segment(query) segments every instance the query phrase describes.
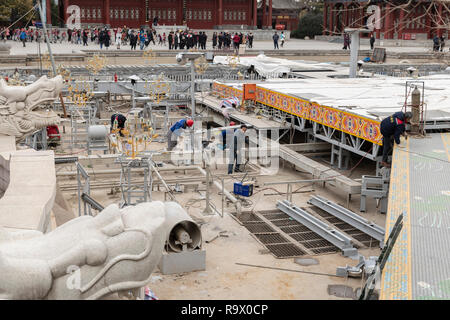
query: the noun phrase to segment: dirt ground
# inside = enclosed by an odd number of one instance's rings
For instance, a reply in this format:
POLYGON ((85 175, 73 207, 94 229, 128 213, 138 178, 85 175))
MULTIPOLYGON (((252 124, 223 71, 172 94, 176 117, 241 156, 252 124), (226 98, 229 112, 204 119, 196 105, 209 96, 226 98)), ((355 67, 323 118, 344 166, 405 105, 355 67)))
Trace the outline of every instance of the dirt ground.
MULTIPOLYGON (((265 253, 264 246, 254 239, 246 228, 242 226, 231 216, 232 206, 226 208, 223 218, 217 213, 211 216, 204 216, 205 201, 201 200, 206 186, 202 185, 199 192, 176 193, 176 198, 180 203, 201 227, 203 242, 202 246, 206 253, 206 270, 174 275, 163 275, 156 269, 148 286, 159 299, 313 299, 343 299, 327 293, 327 285, 345 285, 355 290, 362 285, 361 279, 333 277, 338 266, 356 265, 358 261, 343 257, 341 253, 310 256, 318 260, 319 264, 310 266, 301 266, 295 263, 293 259, 278 259, 269 253, 265 253), (240 263, 328 274, 331 276, 267 269, 236 265, 240 263), (226 231, 229 237, 220 237, 209 243, 204 242, 216 236, 221 231, 226 231), (193 199, 200 200, 186 208, 187 202, 193 199)), ((307 201, 313 194, 318 194, 345 206, 345 196, 329 188, 324 188, 319 184, 304 187, 312 192, 293 194, 293 202, 300 207, 307 206, 307 201)), ((259 192, 260 188, 255 188, 255 195, 249 198, 252 203, 246 210, 262 210, 275 209, 276 201, 285 198, 279 195, 264 195, 274 193, 273 189, 259 192)), ((310 175, 295 171, 287 165, 275 175, 257 177, 259 183, 284 180, 311 179, 310 175)), ((92 189, 91 196, 104 206, 120 202, 120 193, 110 194, 111 189, 92 189)), ((385 216, 376 212, 375 203, 368 200, 368 210, 362 216, 384 227, 385 216)), ((372 164, 363 162, 353 173, 351 178, 356 178, 373 170, 372 164)), ((194 171, 187 171, 186 175, 181 171, 175 172, 162 172, 165 179, 189 177, 195 177, 194 171)), ((77 209, 77 198, 76 191, 65 191, 64 196, 76 212, 77 209)), ((212 202, 221 213, 221 197, 216 188, 212 188, 212 202)), ((379 248, 372 248, 358 251, 366 257, 379 254, 379 248)), ((359 197, 353 197, 349 207, 353 211, 359 213, 359 197)), ((163 192, 154 191, 152 194, 153 200, 164 200, 163 192)), ((225 165, 221 165, 212 174, 226 174, 225 165)), ((233 179, 227 179, 225 185, 228 190, 232 190, 233 179)), ((92 181, 94 183, 108 178, 94 175, 92 181)), ((57 166, 57 171, 68 171, 68 165, 57 166)), ((286 192, 286 185, 274 187, 281 192, 286 192)), ((153 148, 163 148, 163 144, 154 143, 153 148)), ((60 184, 76 181, 59 179, 60 184)), ((100 166, 94 166, 94 170, 105 169, 100 166)), ((343 174, 349 173, 342 170, 343 174)))
MULTIPOLYGON (((202 200, 206 186, 202 185, 200 192, 176 193, 176 199, 201 226, 203 241, 202 247, 206 252, 206 270, 174 275, 163 275, 156 269, 148 286, 159 299, 326 299, 343 299, 327 293, 328 285, 345 285, 354 290, 362 286, 362 279, 334 277, 337 267, 349 265, 354 266, 359 262, 348 258, 339 253, 311 256, 320 263, 309 266, 301 266, 295 263, 293 259, 278 259, 269 253, 265 253, 264 246, 254 239, 246 228, 238 223, 231 215, 232 206, 225 208, 224 216, 220 217, 217 213, 211 216, 203 216, 206 201, 202 200), (241 263, 319 273, 329 275, 315 275, 307 273, 284 271, 236 265, 241 263), (220 237, 209 243, 204 242, 216 236, 221 231, 227 231, 228 237, 220 237), (193 203, 192 199, 198 200, 186 209, 187 202, 193 203)), ((324 189, 319 183, 304 189, 314 189, 312 192, 293 194, 293 202, 298 206, 308 206, 306 202, 313 194, 318 194, 343 205, 347 204, 344 195, 328 187, 324 189)), ((264 210, 275 209, 277 200, 284 199, 282 195, 264 195, 275 192, 270 190, 258 192, 256 187, 255 194, 248 199, 253 203, 246 210, 264 210)), ((311 179, 310 175, 298 172, 288 166, 281 166, 276 175, 258 177, 258 183, 284 180, 311 179)), ((104 206, 120 202, 120 192, 111 194, 111 187, 102 189, 92 189, 91 196, 104 206)), ((381 226, 385 226, 385 215, 377 213, 375 202, 368 200, 367 211, 363 216, 381 226)), ((352 173, 351 178, 358 179, 363 174, 375 174, 374 162, 363 161, 352 173)), ((66 200, 72 207, 75 216, 78 216, 78 203, 76 189, 62 192, 66 200)), ((180 172, 162 172, 165 179, 189 177, 195 177, 195 173, 187 171, 186 175, 180 172)), ((211 199, 216 208, 221 212, 221 197, 216 188, 212 188, 211 199)), ((350 203, 350 209, 354 212, 359 213, 360 198, 355 195, 350 203)), ((379 255, 379 248, 358 250, 365 257, 379 255)), ((76 183, 75 177, 65 178, 58 177, 59 184, 76 183)), ((164 192, 152 191, 153 200, 164 200, 164 192)), ((75 170, 69 165, 57 165, 57 172, 75 170)), ((82 150, 69 150, 65 145, 64 154, 87 154, 82 150)), ((112 178, 93 174, 92 183, 112 178)), ((226 179, 225 184, 226 190, 232 190, 234 179, 226 179)), ((213 174, 226 174, 225 165, 221 165, 213 174)), ((93 170, 111 169, 111 166, 93 165, 93 170)), ((152 143, 152 149, 163 149, 166 144, 152 143)), ((286 192, 286 185, 274 187, 281 192, 286 192)), ((67 140, 70 129, 66 127, 67 134, 62 136, 67 140)), ((324 158, 319 162, 323 163, 330 159, 324 158)), ((112 179, 119 181, 119 175, 112 179)), ((348 175, 350 171, 340 171, 348 175)), ((171 63, 165 60, 158 63, 171 63)), ((62 154, 59 148, 55 153, 62 154)), ((297 61, 303 57, 294 57, 297 61)))

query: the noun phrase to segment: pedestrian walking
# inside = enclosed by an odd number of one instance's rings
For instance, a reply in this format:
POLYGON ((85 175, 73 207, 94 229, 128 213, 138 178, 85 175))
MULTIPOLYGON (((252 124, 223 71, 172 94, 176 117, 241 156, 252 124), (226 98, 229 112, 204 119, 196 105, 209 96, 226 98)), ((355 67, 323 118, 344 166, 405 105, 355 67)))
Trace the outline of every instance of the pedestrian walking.
POLYGON ((343 49, 345 50, 350 49, 350 37, 348 33, 344 33, 344 42, 343 49))
POLYGON ((372 51, 374 49, 375 37, 374 33, 371 33, 370 42, 370 46, 372 51))
POLYGON ((278 40, 279 42, 279 36, 276 31, 273 36, 274 48, 275 49, 279 49, 278 40))

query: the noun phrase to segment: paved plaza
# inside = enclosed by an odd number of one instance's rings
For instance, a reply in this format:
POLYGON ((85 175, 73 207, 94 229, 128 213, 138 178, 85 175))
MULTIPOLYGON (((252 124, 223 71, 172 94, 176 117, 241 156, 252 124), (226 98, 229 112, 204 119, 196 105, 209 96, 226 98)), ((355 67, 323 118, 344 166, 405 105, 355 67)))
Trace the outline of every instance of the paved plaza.
MULTIPOLYGON (((279 49, 280 53, 292 50, 341 50, 343 45, 341 42, 336 42, 339 40, 329 41, 310 40, 290 39, 279 49)), ((426 53, 432 53, 432 41, 426 42, 420 42, 424 45, 420 46, 415 43, 408 44, 408 40, 400 43, 403 46, 395 46, 381 42, 378 39, 374 46, 382 46, 386 48, 388 52, 403 52, 426 53)), ((52 49, 54 54, 67 54, 79 52, 83 50, 100 50, 100 45, 89 42, 88 47, 81 44, 75 44, 64 42, 62 43, 52 43, 52 49)), ((11 46, 11 55, 37 54, 38 50, 39 44, 35 42, 27 43, 25 48, 20 41, 7 41, 11 46)), ((261 40, 253 42, 253 51, 257 50, 261 51, 274 49, 272 41, 267 41, 261 40)), ((157 51, 168 50, 168 45, 151 44, 146 48, 157 51)), ((367 39, 361 39, 360 50, 369 50, 370 46, 367 39)), ((111 45, 108 50, 118 50, 123 51, 130 50, 130 45, 123 45, 119 50, 115 45, 111 45)), ((212 50, 212 43, 210 39, 208 39, 206 50, 212 50)), ((41 42, 40 45, 41 53, 46 51, 46 44, 41 42)), ((445 48, 446 53, 449 50, 445 48)))

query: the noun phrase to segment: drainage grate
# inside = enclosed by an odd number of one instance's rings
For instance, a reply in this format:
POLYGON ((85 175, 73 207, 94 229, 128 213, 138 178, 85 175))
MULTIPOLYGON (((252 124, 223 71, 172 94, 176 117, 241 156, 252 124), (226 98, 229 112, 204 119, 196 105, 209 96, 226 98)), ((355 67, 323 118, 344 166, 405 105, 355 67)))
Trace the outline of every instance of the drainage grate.
POLYGON ((258 234, 253 234, 264 244, 276 244, 289 243, 289 242, 286 238, 282 237, 279 233, 260 233, 258 234))
POLYGON ((334 216, 318 208, 314 208, 314 212, 326 219, 333 218, 334 218, 334 216))
POLYGON ((331 224, 338 223, 342 223, 342 220, 336 217, 333 217, 333 216, 329 218, 326 218, 328 222, 333 223, 331 224))
POLYGON ((305 226, 298 224, 300 225, 288 226, 283 226, 279 228, 284 232, 288 234, 304 232, 309 232, 309 228, 308 228, 305 226))
POLYGON ((275 220, 286 219, 287 215, 283 213, 265 213, 267 214, 262 214, 265 218, 272 221, 273 220, 275 220))
POLYGON ((356 229, 355 228, 349 224, 345 223, 346 222, 340 222, 342 223, 338 223, 334 224, 334 226, 344 231, 344 230, 348 231, 356 229))
POLYGON ((277 258, 285 258, 296 257, 308 254, 322 254, 332 252, 339 252, 339 249, 326 240, 286 214, 280 211, 270 211, 251 213, 245 213, 238 218, 248 230, 277 258))
POLYGON ((360 234, 354 235, 352 237, 364 244, 365 246, 370 247, 379 247, 379 241, 375 239, 364 233, 360 234))
POLYGON ((328 247, 333 247, 333 244, 328 241, 324 239, 321 239, 319 240, 305 241, 301 242, 305 247, 313 249, 318 249, 328 247))
POLYGON ((244 226, 252 233, 260 233, 275 232, 275 230, 265 223, 261 221, 262 222, 254 223, 244 223, 244 226))
MULTIPOLYGON (((318 208, 313 208, 312 212, 325 218, 327 222, 331 224, 339 230, 344 232, 356 240, 362 245, 368 247, 372 247, 379 246, 379 242, 375 239, 364 233, 360 230, 343 221, 337 217, 333 216, 322 210, 318 208)), ((362 247, 354 242, 353 245, 356 248, 362 247)))
POLYGON ((311 231, 310 232, 300 233, 295 234, 291 234, 290 236, 301 243, 303 242, 301 241, 306 241, 322 239, 320 236, 315 233, 311 231))
POLYGON ((316 254, 320 254, 331 253, 339 252, 340 251, 339 248, 332 246, 334 247, 328 247, 316 249, 311 249, 312 252, 316 254))
POLYGON ((298 225, 301 226, 301 224, 296 221, 289 218, 286 219, 278 220, 271 221, 274 225, 278 227, 287 226, 294 226, 298 225))
POLYGON ((238 219, 243 223, 261 222, 263 222, 262 219, 253 214, 244 214, 238 219))
POLYGON ((270 244, 266 245, 267 249, 278 258, 290 258, 302 256, 306 254, 306 253, 293 244, 289 243, 285 244, 270 244))
POLYGON ((357 235, 363 233, 359 230, 354 228, 345 232, 353 237, 353 235, 357 235))

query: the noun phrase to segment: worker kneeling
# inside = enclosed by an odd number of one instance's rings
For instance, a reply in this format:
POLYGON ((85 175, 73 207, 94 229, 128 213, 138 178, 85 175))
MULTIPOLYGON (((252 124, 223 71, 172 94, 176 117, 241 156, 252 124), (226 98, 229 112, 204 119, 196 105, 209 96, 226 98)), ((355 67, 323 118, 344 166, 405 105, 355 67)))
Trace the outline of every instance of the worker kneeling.
POLYGON ((111 132, 114 130, 118 129, 119 131, 120 136, 124 136, 122 132, 122 131, 125 127, 125 123, 127 119, 126 117, 121 114, 116 113, 118 114, 113 114, 111 117, 111 132), (118 124, 115 124, 116 123, 118 124))
POLYGON ((413 117, 411 112, 402 113, 404 112, 397 112, 392 115, 384 119, 383 120, 380 125, 380 131, 383 136, 383 155, 381 164, 385 167, 390 167, 390 164, 388 162, 388 157, 392 151, 393 144, 392 140, 395 140, 395 143, 400 144, 400 135, 407 137, 405 132, 406 128, 406 123, 413 117))
POLYGON ((191 119, 182 119, 178 121, 168 130, 168 137, 167 135, 168 143, 168 151, 172 151, 176 146, 178 142, 178 137, 182 135, 183 130, 187 128, 188 127, 192 127, 194 123, 195 122, 191 119))

